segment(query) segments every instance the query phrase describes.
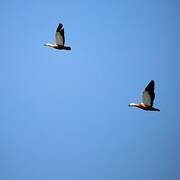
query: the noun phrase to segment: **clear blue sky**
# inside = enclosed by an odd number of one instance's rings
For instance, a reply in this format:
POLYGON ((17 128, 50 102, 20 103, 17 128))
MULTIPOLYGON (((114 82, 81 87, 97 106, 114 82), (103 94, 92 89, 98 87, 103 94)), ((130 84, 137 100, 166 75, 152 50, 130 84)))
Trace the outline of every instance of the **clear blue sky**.
POLYGON ((0 180, 171 180, 180 180, 180 107, 179 103, 180 97, 180 75, 179 71, 180 65, 180 3, 176 0, 89 0, 50 0, 38 1, 34 0, 28 1, 18 0, 14 1, 2 0, 0 4, 0 47, 1 51, 0 62, 0 180), (128 107, 129 102, 140 102, 143 89, 152 78, 156 83, 155 89, 156 93, 155 106, 161 110, 160 112, 148 112, 138 109, 128 107), (60 21, 64 24, 66 39, 66 44, 72 46, 72 51, 60 51, 42 46, 47 42, 54 42, 55 29, 60 21))

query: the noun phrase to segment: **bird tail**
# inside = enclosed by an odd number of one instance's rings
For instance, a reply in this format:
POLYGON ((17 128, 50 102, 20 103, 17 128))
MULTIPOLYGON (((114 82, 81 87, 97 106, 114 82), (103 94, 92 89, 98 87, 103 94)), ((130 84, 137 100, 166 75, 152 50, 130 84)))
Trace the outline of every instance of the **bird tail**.
POLYGON ((67 50, 71 50, 71 47, 67 46, 64 46, 64 49, 67 50))

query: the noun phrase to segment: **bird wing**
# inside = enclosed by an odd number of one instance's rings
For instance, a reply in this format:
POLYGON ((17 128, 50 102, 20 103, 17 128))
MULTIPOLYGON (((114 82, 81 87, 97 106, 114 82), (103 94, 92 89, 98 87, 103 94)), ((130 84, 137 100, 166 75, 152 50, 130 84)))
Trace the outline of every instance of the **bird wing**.
POLYGON ((64 29, 62 24, 60 23, 57 28, 55 37, 56 39, 56 44, 61 45, 65 46, 64 45, 65 41, 64 33, 64 29))
POLYGON ((146 87, 143 92, 143 94, 142 99, 144 104, 149 106, 153 106, 153 102, 155 98, 154 88, 154 84, 155 84, 153 80, 150 81, 150 82, 146 87))

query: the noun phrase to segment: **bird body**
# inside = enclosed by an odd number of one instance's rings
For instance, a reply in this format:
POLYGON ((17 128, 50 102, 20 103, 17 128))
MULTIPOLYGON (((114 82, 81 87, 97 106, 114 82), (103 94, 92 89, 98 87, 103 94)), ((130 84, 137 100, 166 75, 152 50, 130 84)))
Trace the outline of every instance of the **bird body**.
POLYGON ((60 45, 58 44, 53 44, 47 43, 43 45, 46 46, 57 49, 61 50, 65 49, 63 50, 71 50, 71 47, 67 46, 60 45))
POLYGON ((54 44, 47 43, 43 45, 46 46, 60 50, 71 50, 71 47, 63 45, 65 44, 65 42, 64 29, 62 24, 60 23, 57 28, 56 31, 55 37, 56 41, 56 43, 54 44))
POLYGON ((137 103, 130 103, 129 106, 134 107, 135 107, 148 111, 160 111, 160 110, 153 107, 145 104, 143 103, 135 104, 137 103))
POLYGON ((129 106, 131 107, 135 107, 148 111, 161 111, 158 109, 153 107, 153 102, 155 98, 154 88, 154 84, 155 84, 153 80, 152 81, 151 80, 149 84, 148 84, 143 92, 143 94, 142 98, 143 102, 138 104, 134 103, 130 103, 129 106))

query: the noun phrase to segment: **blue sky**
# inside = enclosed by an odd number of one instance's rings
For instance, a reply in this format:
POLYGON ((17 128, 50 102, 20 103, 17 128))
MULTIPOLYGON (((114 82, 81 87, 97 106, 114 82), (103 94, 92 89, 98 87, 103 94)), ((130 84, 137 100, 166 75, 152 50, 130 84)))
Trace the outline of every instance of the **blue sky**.
POLYGON ((69 0, 25 1, 19 0, 10 2, 3 0, 0 4, 0 20, 1 24, 0 33, 1 42, 0 47, 1 51, 0 70, 0 143, 0 180, 7 180, 85 180, 170 180, 180 180, 180 145, 179 141, 180 135, 179 127, 180 123, 179 101, 180 81, 179 75, 180 59, 179 45, 180 39, 179 2, 175 0, 129 0, 95 1, 69 0), (142 91, 152 78, 156 83, 155 90, 156 94, 155 107, 160 108, 160 112, 147 112, 126 106, 131 102, 140 102, 142 91), (72 46, 72 51, 60 51, 42 46, 47 42, 54 42, 54 36, 56 28, 59 22, 63 23, 65 30, 66 44, 72 46))

